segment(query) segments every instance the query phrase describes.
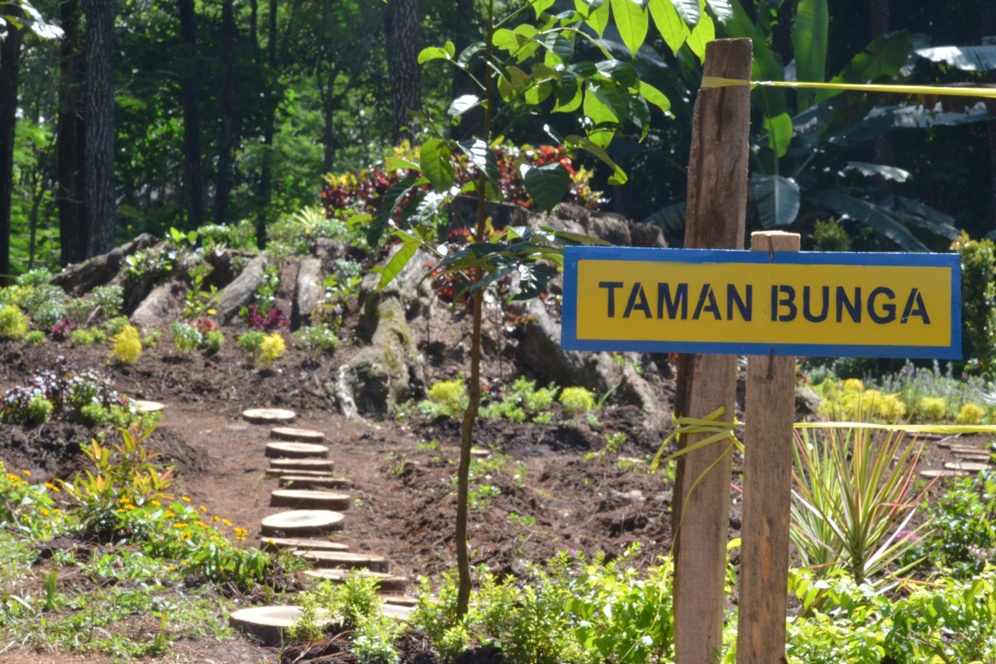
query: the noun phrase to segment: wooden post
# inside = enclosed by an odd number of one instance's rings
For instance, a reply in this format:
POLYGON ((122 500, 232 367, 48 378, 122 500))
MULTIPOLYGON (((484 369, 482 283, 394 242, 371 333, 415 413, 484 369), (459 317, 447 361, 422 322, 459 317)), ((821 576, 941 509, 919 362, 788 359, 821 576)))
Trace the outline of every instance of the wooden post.
MULTIPOLYGON (((675 542, 676 567, 674 593, 676 664, 710 664, 719 660, 723 622, 726 551, 728 532, 731 467, 729 455, 717 462, 728 446, 721 444, 711 445, 679 458, 672 517, 675 542)), ((742 249, 744 245, 747 176, 750 88, 744 86, 700 90, 695 106, 688 181, 685 248, 742 249)), ((735 414, 736 356, 691 354, 679 358, 675 411, 678 416, 704 417, 722 405, 725 409, 724 421, 732 421, 735 414)), ((717 40, 707 44, 704 75, 749 81, 751 77, 752 45, 750 39, 717 40)), ((688 436, 682 447, 697 441, 702 436, 688 436)))
MULTIPOLYGON (((795 356, 756 355, 748 357, 745 410, 744 500, 743 504, 737 663, 742 664, 776 664, 785 661, 787 593, 788 588, 789 540, 794 409, 795 356)), ((751 238, 751 250, 768 252, 797 252, 800 248, 799 234, 776 232, 754 232, 751 238)))

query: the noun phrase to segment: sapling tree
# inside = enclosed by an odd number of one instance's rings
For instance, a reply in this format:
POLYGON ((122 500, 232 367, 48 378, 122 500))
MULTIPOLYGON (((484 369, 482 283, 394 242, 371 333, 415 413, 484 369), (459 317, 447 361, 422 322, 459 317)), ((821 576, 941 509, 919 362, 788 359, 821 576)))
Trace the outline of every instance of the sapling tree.
MULTIPOLYGON (((685 47, 701 59, 715 28, 711 17, 705 12, 706 0, 574 0, 572 9, 558 11, 567 3, 545 0, 502 2, 484 0, 484 37, 458 54, 452 42, 421 50, 419 63, 443 62, 465 72, 477 89, 452 100, 447 112, 454 125, 469 111, 480 108, 480 125, 471 139, 454 140, 428 116, 420 117, 430 129, 415 161, 398 158, 388 159, 388 167, 406 170, 410 175, 389 188, 366 236, 372 247, 388 232, 402 244, 381 272, 382 289, 401 271, 420 247, 439 257, 434 273, 456 276, 471 300, 472 334, 467 406, 463 415, 457 494, 456 544, 459 581, 457 612, 462 617, 467 611, 471 585, 467 538, 468 484, 473 429, 481 401, 480 366, 483 292, 498 280, 515 275, 518 280, 513 299, 537 297, 562 264, 564 245, 597 242, 591 238, 542 228, 510 227, 495 231, 487 214, 487 203, 500 201, 501 193, 495 148, 502 137, 523 117, 563 112, 577 117, 577 132, 561 136, 547 126, 547 134, 570 153, 589 152, 612 170, 611 184, 623 184, 627 176, 606 151, 614 137, 625 131, 642 139, 650 129, 652 105, 667 114, 671 104, 665 94, 641 79, 633 59, 643 45, 652 21, 674 53, 685 47), (476 196, 476 212, 467 244, 455 251, 436 247, 431 222, 459 193, 476 196), (603 36, 611 20, 631 57, 616 58, 603 36)), ((570 172, 558 162, 535 166, 525 150, 516 163, 535 207, 549 211, 568 194, 571 184, 570 172)), ((725 18, 731 13, 727 0, 707 0, 715 16, 725 18)))

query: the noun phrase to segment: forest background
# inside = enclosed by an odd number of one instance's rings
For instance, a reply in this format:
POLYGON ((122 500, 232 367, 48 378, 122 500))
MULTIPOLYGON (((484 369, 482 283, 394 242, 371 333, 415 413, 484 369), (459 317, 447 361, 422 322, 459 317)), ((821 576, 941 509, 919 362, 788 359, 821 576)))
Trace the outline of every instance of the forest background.
MULTIPOLYGON (((319 202, 323 187, 343 174, 384 165, 384 155, 406 138, 417 147, 437 128, 421 118, 446 119, 452 102, 473 85, 459 69, 418 65, 419 50, 453 41, 456 55, 481 38, 482 6, 471 0, 242 0, 153 2, 146 0, 17 0, 0 6, 0 273, 5 279, 40 266, 56 271, 148 231, 162 238, 170 228, 193 230, 209 223, 250 225, 262 249, 269 224, 319 202)), ((996 228, 996 102, 896 95, 838 95, 755 91, 748 227, 780 227, 802 232, 808 249, 947 250, 963 230, 978 239, 996 228)), ((940 7, 926 0, 733 0, 669 0, 697 37, 675 47, 652 21, 645 43, 633 54, 613 22, 598 42, 669 98, 670 112, 639 114, 608 148, 608 156, 629 175, 625 185, 609 185, 612 170, 588 153, 571 155, 595 173, 591 189, 603 191, 602 208, 662 226, 673 246, 681 243, 692 106, 700 83, 704 37, 749 36, 755 40, 755 79, 876 81, 985 86, 996 82, 996 2, 957 0, 940 7)), ((501 138, 509 146, 554 144, 590 116, 588 104, 577 113, 551 113, 558 100, 553 96, 501 138)), ((457 139, 475 123, 470 112, 446 129, 457 139)), ((557 0, 550 12, 603 2, 557 0)))

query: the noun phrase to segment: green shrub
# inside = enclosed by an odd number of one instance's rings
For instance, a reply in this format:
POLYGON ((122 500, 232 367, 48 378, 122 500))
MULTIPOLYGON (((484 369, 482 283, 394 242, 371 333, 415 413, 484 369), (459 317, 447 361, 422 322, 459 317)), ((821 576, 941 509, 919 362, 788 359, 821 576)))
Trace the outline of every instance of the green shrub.
POLYGON ((242 334, 237 337, 236 342, 246 355, 254 362, 258 355, 265 336, 263 332, 257 330, 253 330, 242 334))
POLYGON ((49 420, 55 408, 53 403, 47 399, 44 395, 38 394, 33 397, 28 405, 28 416, 30 421, 35 424, 40 424, 49 420))
POLYGON ((104 322, 103 327, 107 334, 114 336, 120 334, 126 326, 130 325, 130 322, 127 316, 117 316, 112 318, 111 318, 104 322))
POLYGON ((224 334, 221 330, 210 330, 204 334, 203 347, 212 352, 218 352, 223 347, 225 339, 224 334))
POLYGON ((64 306, 66 315, 69 318, 77 325, 81 325, 85 324, 90 314, 93 310, 94 306, 91 301, 84 298, 71 298, 66 301, 64 306))
POLYGON ((420 408, 425 416, 429 417, 444 416, 454 418, 463 413, 468 403, 468 398, 466 386, 462 378, 451 380, 438 381, 432 385, 428 392, 428 402, 422 402, 420 408))
POLYGON ((274 332, 265 335, 259 346, 258 360, 262 367, 268 367, 285 353, 286 347, 285 343, 282 337, 279 333, 274 332))
POLYGON ((79 328, 72 331, 70 337, 71 343, 76 346, 82 346, 84 347, 93 345, 95 342, 94 337, 90 330, 82 328, 79 328))
POLYGON ((972 240, 964 231, 953 246, 958 250, 961 260, 961 282, 964 331, 969 343, 965 355, 973 359, 984 374, 992 374, 996 369, 996 280, 996 247, 990 239, 972 240))
POLYGON ((835 220, 830 220, 826 221, 818 220, 815 224, 811 235, 814 251, 825 251, 844 252, 851 251, 852 244, 851 239, 846 229, 835 220))
POLYGON ((149 348, 153 348, 157 347, 162 335, 162 331, 158 329, 151 329, 146 335, 141 338, 141 343, 143 347, 149 348))
POLYGON ((100 309, 102 318, 110 318, 118 316, 123 306, 123 300, 124 290, 122 286, 118 285, 109 285, 107 286, 99 286, 93 289, 92 296, 94 302, 100 309))
POLYGON ((95 344, 99 344, 107 341, 107 335, 101 328, 97 327, 91 327, 89 331, 95 344))
POLYGON ((179 322, 175 322, 170 325, 174 346, 181 354, 185 355, 200 347, 203 342, 203 336, 197 328, 187 323, 179 322))
POLYGON ((916 413, 918 416, 930 422, 940 422, 945 418, 947 411, 947 401, 942 397, 937 397, 923 396, 920 400, 917 406, 916 413))
POLYGON ((582 387, 567 387, 562 390, 559 400, 561 407, 563 413, 568 416, 587 413, 593 410, 595 406, 595 397, 592 392, 582 387))
POLYGON ((26 342, 32 345, 37 345, 44 342, 46 338, 46 336, 44 332, 40 330, 32 330, 27 333, 24 338, 26 342))
POLYGON ((316 358, 324 354, 332 354, 339 345, 340 341, 331 328, 325 325, 318 324, 301 328, 295 332, 293 336, 298 346, 310 353, 316 358))
POLYGON ((26 336, 28 329, 28 320, 18 307, 11 305, 3 308, 0 312, 0 338, 16 340, 22 339, 26 336))

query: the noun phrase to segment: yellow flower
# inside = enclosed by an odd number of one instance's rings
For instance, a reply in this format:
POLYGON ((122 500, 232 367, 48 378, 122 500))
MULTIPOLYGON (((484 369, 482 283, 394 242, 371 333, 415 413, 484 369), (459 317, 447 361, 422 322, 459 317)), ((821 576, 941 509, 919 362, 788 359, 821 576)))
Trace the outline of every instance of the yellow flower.
POLYGON ((213 522, 219 522, 221 518, 215 515, 211 517, 213 522))
POLYGON ((174 524, 174 527, 178 529, 186 528, 188 525, 187 523, 179 522, 178 522, 174 524))
POLYGON ((222 519, 223 524, 230 527, 232 525, 230 521, 226 519, 222 519))
POLYGON ((57 486, 51 483, 47 482, 43 485, 47 488, 52 491, 57 492, 60 490, 57 486))
POLYGON ((31 472, 28 470, 26 469, 22 471, 23 474, 27 476, 31 476, 31 472))
POLYGON ((205 505, 200 505, 199 508, 202 512, 206 512, 208 511, 205 505))
POLYGON ((202 521, 199 520, 195 522, 195 525, 202 528, 207 528, 208 526, 202 521))
POLYGON ((186 496, 182 496, 181 499, 182 501, 186 503, 190 503, 191 501, 191 499, 190 498, 186 496))
POLYGON ((160 501, 156 500, 152 500, 151 503, 152 504, 156 506, 161 506, 161 505, 160 501))

